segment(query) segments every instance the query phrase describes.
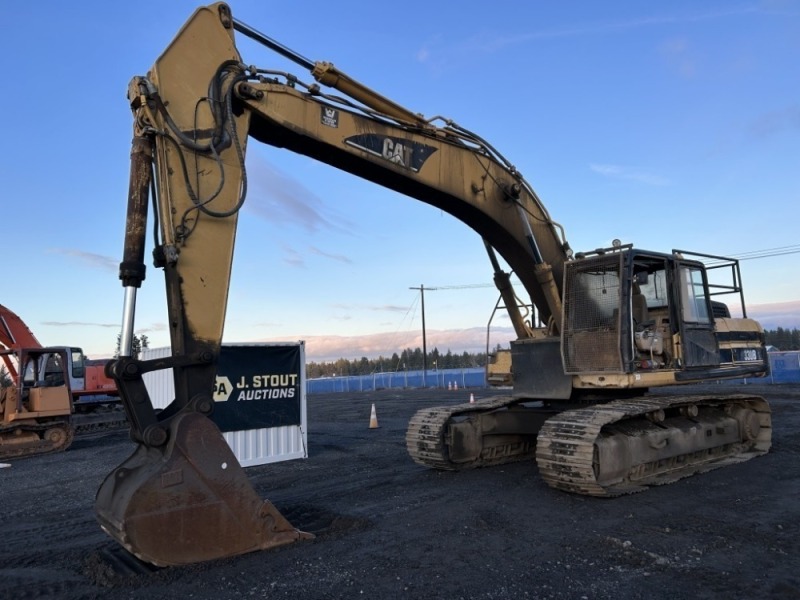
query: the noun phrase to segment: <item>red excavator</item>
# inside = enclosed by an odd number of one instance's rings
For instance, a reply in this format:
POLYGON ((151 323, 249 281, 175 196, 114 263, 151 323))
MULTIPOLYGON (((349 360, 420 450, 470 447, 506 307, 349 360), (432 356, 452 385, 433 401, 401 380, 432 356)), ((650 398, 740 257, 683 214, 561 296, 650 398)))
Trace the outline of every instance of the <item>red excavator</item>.
MULTIPOLYGON (((104 368, 107 361, 100 359, 88 359, 84 354, 82 348, 74 346, 58 346, 66 352, 66 365, 73 400, 78 403, 96 398, 109 396, 116 397, 117 391, 115 381, 105 374, 104 368)), ((43 347, 26 323, 15 313, 7 307, 0 305, 0 350, 4 349, 18 351, 22 349, 38 349, 43 347)), ((16 368, 7 354, 4 362, 11 378, 16 382, 16 368)))

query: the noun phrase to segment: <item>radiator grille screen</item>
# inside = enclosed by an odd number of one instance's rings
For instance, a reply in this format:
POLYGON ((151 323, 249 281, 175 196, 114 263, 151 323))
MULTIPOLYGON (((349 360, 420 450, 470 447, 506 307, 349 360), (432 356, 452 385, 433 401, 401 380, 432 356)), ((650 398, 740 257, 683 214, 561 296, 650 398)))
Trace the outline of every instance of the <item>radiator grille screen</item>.
POLYGON ((599 372, 623 372, 620 345, 620 317, 622 306, 620 293, 623 268, 623 253, 588 258, 566 264, 564 279, 564 314, 562 342, 565 373, 573 374, 599 372))

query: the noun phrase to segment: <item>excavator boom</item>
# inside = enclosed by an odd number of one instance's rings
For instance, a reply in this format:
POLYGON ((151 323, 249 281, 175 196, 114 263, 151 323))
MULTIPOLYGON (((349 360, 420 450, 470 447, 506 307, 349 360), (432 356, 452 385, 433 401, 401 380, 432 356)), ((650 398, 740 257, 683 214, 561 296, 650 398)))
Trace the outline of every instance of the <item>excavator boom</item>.
MULTIPOLYGON (((41 348, 42 345, 22 319, 15 313, 3 305, 0 305, 0 351, 4 348, 11 350, 20 350, 23 348, 41 348)), ((2 354, 2 359, 9 374, 15 382, 17 379, 17 367, 10 354, 2 354)))
POLYGON ((8 348, 40 348, 42 345, 22 319, 15 313, 7 307, 0 305, 0 344, 8 348))

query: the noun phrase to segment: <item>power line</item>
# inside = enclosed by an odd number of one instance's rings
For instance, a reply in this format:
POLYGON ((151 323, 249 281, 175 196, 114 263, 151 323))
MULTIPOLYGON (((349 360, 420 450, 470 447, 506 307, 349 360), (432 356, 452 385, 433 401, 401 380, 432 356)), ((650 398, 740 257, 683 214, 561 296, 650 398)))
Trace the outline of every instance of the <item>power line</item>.
MULTIPOLYGON (((749 251, 727 256, 740 261, 751 260, 796 254, 800 253, 800 245, 796 244, 765 249, 749 251)), ((495 287, 494 284, 486 283, 439 286, 425 287, 425 290, 474 289, 481 288, 490 288, 495 287)))
MULTIPOLYGON (((742 261, 766 258, 800 253, 800 245, 792 245, 759 250, 749 251, 737 254, 727 256, 728 259, 742 261)), ((728 263, 720 257, 718 260, 711 261, 705 264, 711 267, 728 263)))
POLYGON ((791 245, 767 249, 752 251, 741 253, 732 257, 742 261, 747 260, 765 258, 800 253, 800 245, 791 245))
MULTIPOLYGON (((439 286, 425 287, 424 290, 436 290, 459 289, 488 288, 495 287, 494 284, 484 283, 478 283, 474 284, 453 285, 443 286, 439 286)), ((419 290, 419 288, 409 288, 414 289, 419 290)))

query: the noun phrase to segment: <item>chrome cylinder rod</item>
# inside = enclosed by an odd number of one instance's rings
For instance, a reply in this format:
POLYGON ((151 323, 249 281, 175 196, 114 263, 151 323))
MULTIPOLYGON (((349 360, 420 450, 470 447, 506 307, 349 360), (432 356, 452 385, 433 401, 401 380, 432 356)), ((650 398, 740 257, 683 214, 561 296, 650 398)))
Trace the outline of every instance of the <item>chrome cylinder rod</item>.
POLYGON ((124 299, 122 324, 120 340, 120 357, 131 357, 133 353, 135 311, 137 288, 132 286, 126 286, 124 299))

